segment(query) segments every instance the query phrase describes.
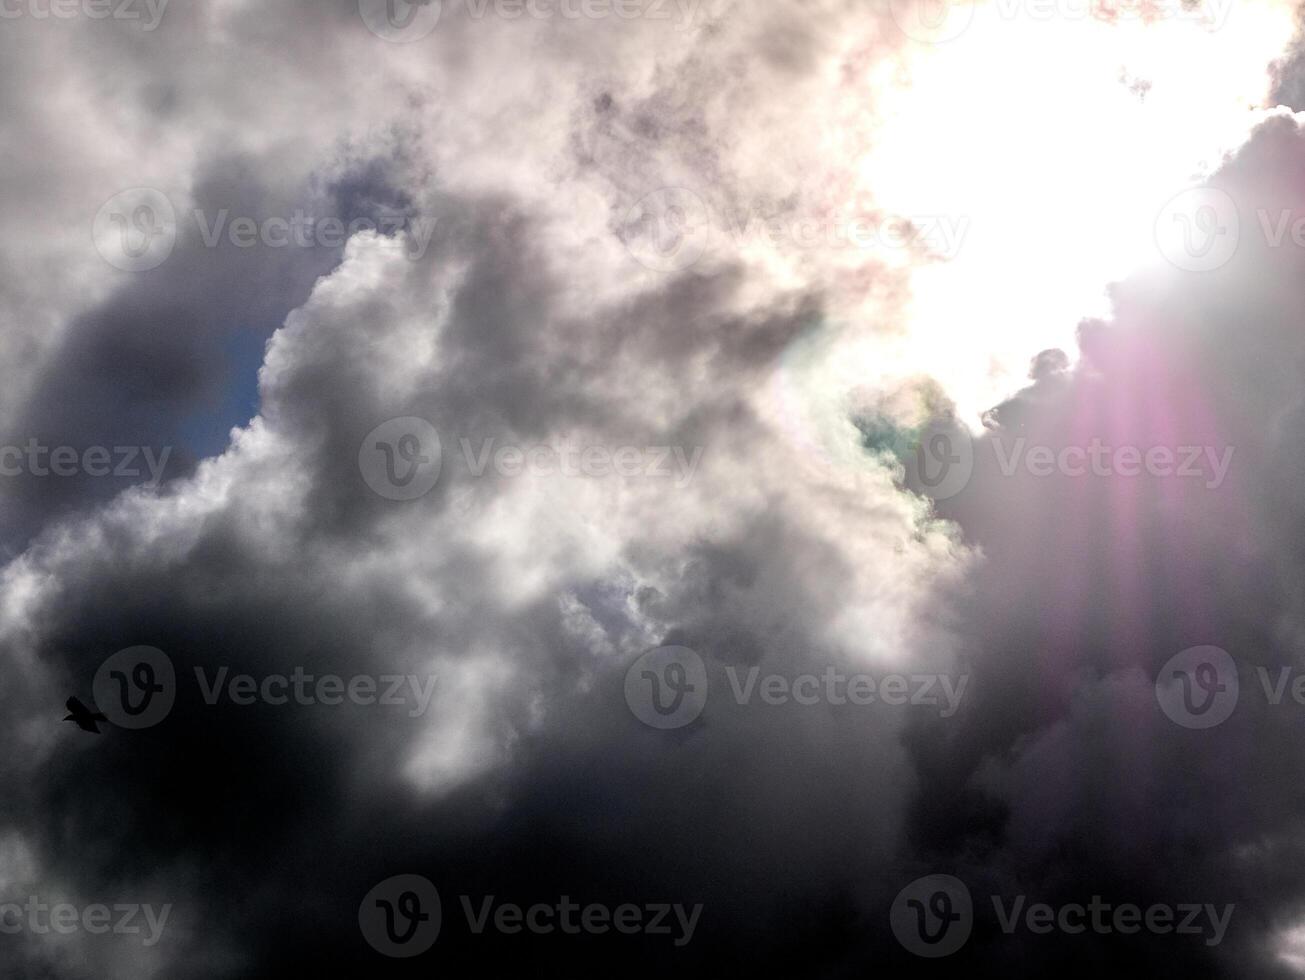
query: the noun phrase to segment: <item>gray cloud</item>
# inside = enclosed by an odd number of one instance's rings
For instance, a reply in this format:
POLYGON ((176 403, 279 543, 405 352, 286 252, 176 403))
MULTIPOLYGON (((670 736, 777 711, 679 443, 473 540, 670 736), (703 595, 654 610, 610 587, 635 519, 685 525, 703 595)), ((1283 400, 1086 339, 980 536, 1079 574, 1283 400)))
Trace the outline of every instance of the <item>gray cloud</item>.
MULTIPOLYGON (((173 3, 155 32, 109 21, 11 22, 0 31, 6 81, 67 65, 36 97, 0 85, 0 113, 16 165, 0 199, 0 443, 176 445, 175 469, 159 489, 88 477, 0 481, 7 562, 0 572, 4 817, 0 824, 0 897, 172 906, 159 944, 124 935, 4 935, 0 961, 16 975, 72 977, 208 977, 541 966, 578 975, 763 968, 839 977, 879 966, 929 973, 893 939, 887 912, 901 886, 925 873, 955 873, 982 895, 1237 903, 1227 941, 1217 948, 1114 935, 1063 942, 1001 936, 982 900, 975 940, 940 967, 990 976, 1033 967, 1078 975, 1127 961, 1209 975, 1278 976, 1276 934, 1298 921, 1294 714, 1252 701, 1211 740, 1171 724, 1154 703, 1154 673, 1183 647, 1215 642, 1248 667, 1295 664, 1298 609, 1299 257, 1249 241, 1230 267, 1208 277, 1145 273, 1111 287, 1112 319, 1083 323, 1077 359, 1036 348, 1029 386, 989 413, 969 487, 937 505, 902 489, 894 461, 932 417, 966 423, 928 365, 808 402, 813 350, 898 338, 917 252, 887 257, 713 239, 698 261, 663 272, 640 262, 628 222, 633 205, 666 187, 685 188, 720 216, 819 216, 858 183, 815 136, 846 135, 838 107, 862 98, 862 74, 903 54, 891 17, 834 3, 708 4, 693 23, 479 19, 450 1, 430 38, 399 46, 369 33, 354 3, 173 3), (1221 487, 1003 476, 988 449, 1013 434, 1059 447, 1081 438, 1234 444, 1237 464, 1221 487), (683 949, 652 936, 476 936, 459 917, 461 894, 517 902, 702 903, 702 925, 683 949), (739 702, 730 678, 753 667, 771 673, 964 673, 969 685, 954 717, 920 706, 739 702), (176 705, 158 726, 91 736, 58 722, 69 694, 91 702, 97 668, 112 652, 141 644, 164 650, 179 678, 176 705), (195 673, 435 676, 434 699, 423 714, 362 704, 206 703, 195 673), (356 929, 359 902, 383 878, 424 874, 443 894, 444 930, 430 959, 381 961, 356 929), (207 246, 193 210, 247 217, 401 215, 434 222, 428 245, 415 254, 411 234, 362 231, 322 247, 207 246), (96 254, 90 225, 104 202, 128 186, 156 187, 182 214, 175 250, 158 269, 124 274, 96 254), (624 701, 625 670, 647 649, 688 646, 703 658, 711 696, 700 720, 672 732, 643 726, 624 701), (462 445, 677 449, 698 461, 690 479, 473 468, 462 445), (440 479, 418 500, 388 500, 359 470, 369 432, 404 417, 424 418, 441 436, 440 479), (257 414, 232 414, 225 400, 257 371, 257 414), (196 419, 233 430, 219 452, 195 436, 196 419)), ((1302 138, 1293 116, 1271 116, 1215 177, 1246 210, 1295 201, 1302 138)))

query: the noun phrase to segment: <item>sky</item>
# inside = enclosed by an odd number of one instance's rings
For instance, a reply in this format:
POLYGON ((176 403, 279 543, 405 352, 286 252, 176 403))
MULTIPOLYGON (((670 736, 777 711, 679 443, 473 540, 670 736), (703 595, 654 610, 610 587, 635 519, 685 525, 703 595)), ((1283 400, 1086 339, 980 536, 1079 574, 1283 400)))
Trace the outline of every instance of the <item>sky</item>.
POLYGON ((436 975, 713 976, 724 970, 811 977, 1100 975, 1107 970, 1280 980, 1305 974, 1305 217, 1305 35, 1299 10, 1282 0, 211 0, 0 0, 0 736, 0 967, 6 977, 113 980, 436 975))

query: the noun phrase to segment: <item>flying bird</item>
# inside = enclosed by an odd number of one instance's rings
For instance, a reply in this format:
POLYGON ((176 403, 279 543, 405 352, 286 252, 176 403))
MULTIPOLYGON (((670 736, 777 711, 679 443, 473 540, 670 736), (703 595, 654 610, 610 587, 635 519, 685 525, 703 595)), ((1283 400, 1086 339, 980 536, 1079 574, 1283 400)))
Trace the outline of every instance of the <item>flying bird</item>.
POLYGON ((75 722, 81 730, 99 735, 100 733, 96 722, 107 722, 108 720, 102 713, 92 712, 76 697, 71 697, 66 701, 66 706, 70 713, 62 720, 75 722))

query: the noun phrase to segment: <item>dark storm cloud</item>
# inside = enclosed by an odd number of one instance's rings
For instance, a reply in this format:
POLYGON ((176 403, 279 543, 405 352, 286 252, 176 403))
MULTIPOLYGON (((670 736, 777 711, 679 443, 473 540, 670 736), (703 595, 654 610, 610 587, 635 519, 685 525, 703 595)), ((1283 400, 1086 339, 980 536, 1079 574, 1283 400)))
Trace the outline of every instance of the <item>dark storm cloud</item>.
MULTIPOLYGON (((581 661, 553 603, 547 601, 510 617, 496 612, 499 643, 531 662, 529 692, 547 696, 554 720, 541 730, 519 729, 511 767, 436 802, 394 778, 394 766, 420 727, 407 717, 339 709, 208 708, 193 694, 182 697, 163 728, 72 755, 34 787, 28 802, 37 812, 56 806, 68 812, 58 827, 36 838, 51 877, 76 879, 83 893, 130 893, 143 864, 163 880, 149 894, 176 903, 175 924, 194 931, 168 975, 206 977, 209 955, 229 944, 252 958, 266 976, 289 966, 366 968, 374 962, 350 926, 359 898, 378 880, 407 869, 425 873, 454 893, 498 894, 523 903, 567 893, 587 900, 703 902, 711 912, 691 962, 737 956, 735 936, 792 935, 787 905, 829 907, 855 918, 847 892, 887 847, 881 828, 892 821, 893 743, 853 715, 794 709, 764 717, 742 710, 668 741, 633 720, 620 697, 622 666, 581 661), (597 672, 597 689, 581 698, 570 682, 575 671, 597 672), (205 868, 203 889, 188 885, 186 868, 197 862, 205 868), (880 773, 875 780, 849 779, 849 770, 880 773), (738 877, 754 878, 758 887, 739 893, 738 877), (248 800, 269 801, 251 814, 248 800)), ((144 579, 91 570, 107 594, 84 600, 86 620, 67 618, 50 638, 57 643, 93 633, 125 644, 145 635, 169 651, 182 675, 201 664, 264 673, 300 664, 347 673, 368 649, 371 668, 388 661, 374 640, 413 615, 380 597, 340 595, 295 564, 293 591, 252 580, 217 611, 183 598, 176 583, 191 574, 174 567, 144 579), (154 591, 160 599, 123 609, 120 597, 154 591)), ((575 968, 632 953, 669 969, 675 949, 590 940, 576 947, 529 937, 507 944, 478 941, 450 922, 440 962, 509 966, 521 956, 575 968)), ((747 622, 751 634, 716 610, 712 595, 722 589, 744 600, 760 586, 728 581, 717 585, 708 567, 690 572, 710 594, 672 598, 691 625, 665 638, 697 645, 714 662, 766 655, 759 635, 773 635, 775 623, 747 622)), ((803 936, 754 953, 758 965, 778 954, 800 962, 803 936)), ((780 528, 750 526, 744 553, 767 547, 780 528)), ((501 708, 519 726, 528 692, 522 689, 501 708)), ((802 627, 791 623, 780 635, 797 649, 811 641, 802 627)), ((100 651, 68 646, 69 666, 93 661, 100 651)), ((215 573, 224 581, 249 577, 234 569, 215 573)), ((789 536, 789 554, 805 546, 789 536)), ((425 644, 447 639, 431 630, 425 644)), ((712 683, 727 684, 716 667, 712 683)))
POLYGON ((1039 354, 1033 385, 989 414, 969 488, 941 506, 984 551, 987 561, 960 608, 976 675, 975 699, 958 727, 921 719, 907 739, 922 781, 909 824, 913 846, 931 868, 950 869, 975 889, 1055 904, 1113 895, 1116 901, 1204 901, 1237 905, 1228 939, 1216 950, 1157 936, 1087 940, 1068 945, 1004 942, 989 908, 986 941, 963 954, 959 966, 994 973, 1016 968, 1086 975, 1123 956, 1143 968, 1187 970, 1198 975, 1291 976, 1276 954, 1277 934, 1298 922, 1302 896, 1294 886, 1301 794, 1288 774, 1300 768, 1303 715, 1291 701, 1268 705, 1255 669, 1299 668, 1301 533, 1299 416, 1302 382, 1300 247, 1266 242, 1258 213, 1301 212, 1300 174, 1305 152, 1298 124, 1282 115, 1267 121, 1211 182, 1238 202, 1242 242, 1234 260, 1218 272, 1141 275, 1112 287, 1114 316, 1080 327, 1080 359, 1071 374, 1045 370, 1052 358, 1039 354), (1095 438, 1110 446, 1216 446, 1236 449, 1229 477, 1218 487, 1166 477, 1004 474, 1000 461, 1019 440, 1059 452, 1095 438), (1210 732, 1181 729, 1158 712, 1152 686, 1166 661, 1185 648, 1209 644, 1223 647, 1239 662, 1243 691, 1234 717, 1210 732))
MULTIPOLYGON (((295 314, 270 348, 262 382, 263 417, 230 455, 155 499, 129 497, 64 535, 49 535, 25 556, 37 580, 57 567, 58 584, 29 605, 20 634, 45 669, 22 696, 25 714, 65 687, 85 694, 96 665, 113 649, 145 642, 167 651, 185 684, 165 726, 92 746, 59 748, 22 802, 27 813, 70 808, 56 828, 17 822, 47 881, 74 881, 79 895, 133 892, 176 905, 167 976, 276 972, 285 966, 374 962, 351 925, 359 899, 375 881, 406 867, 437 877, 456 893, 545 894, 712 903, 721 919, 698 956, 729 956, 731 930, 766 932, 781 913, 765 890, 741 905, 728 878, 766 854, 796 848, 769 876, 784 890, 853 914, 822 879, 846 877, 846 851, 880 853, 898 794, 837 776, 849 757, 895 783, 899 764, 889 719, 841 722, 820 712, 793 711, 783 725, 753 711, 725 717, 720 744, 650 738, 622 702, 623 652, 663 641, 691 642, 712 660, 715 685, 726 688, 720 666, 811 656, 817 663, 847 660, 820 636, 839 602, 820 577, 842 559, 780 506, 746 516, 734 539, 667 554, 657 537, 679 522, 700 523, 691 503, 659 489, 666 525, 630 534, 626 580, 593 582, 581 572, 562 574, 561 589, 591 596, 568 611, 551 593, 517 608, 503 600, 498 562, 459 536, 443 488, 403 510, 372 494, 358 477, 356 455, 367 428, 389 414, 420 412, 449 435, 530 437, 581 428, 606 441, 697 444, 732 460, 765 446, 740 389, 818 314, 804 296, 750 314, 734 310, 737 274, 681 280, 585 321, 552 309, 554 286, 510 202, 447 203, 450 231, 424 263, 405 260, 400 243, 362 248, 295 314), (458 686, 483 648, 511 667, 510 682, 461 727, 484 731, 499 764, 432 797, 403 776, 414 747, 431 735, 406 715, 206 706, 190 680, 195 668, 255 674, 430 670, 431 654, 442 655, 440 710, 455 722, 437 738, 458 739, 458 686), (388 524, 436 521, 424 554, 403 554, 388 524), (585 396, 575 383, 621 362, 629 366, 609 392, 585 396), (436 614, 402 583, 424 578, 455 615, 436 614), (600 659, 570 621, 576 613, 604 625, 600 659), (640 406, 672 396, 679 409, 660 424, 640 420, 640 406), (407 345, 438 337, 442 357, 422 367, 407 345), (753 738, 766 738, 786 763, 746 758, 753 738), (629 769, 605 767, 622 741, 634 752, 629 769), (521 870, 545 838, 553 859, 521 870), (378 561, 376 571, 352 582, 351 565, 378 561), (282 482, 289 457, 307 489, 282 482), (850 805, 864 815, 852 829, 840 826, 850 805), (572 798, 583 773, 585 805, 558 805, 572 798), (544 722, 529 723, 537 700, 549 706, 544 722), (763 813, 730 800, 772 800, 763 813), (666 595, 633 579, 669 581, 666 595), (647 861, 617 860, 633 846, 647 861), (669 831, 679 843, 656 850, 669 831), (608 839, 595 851, 594 826, 608 839), (684 787, 686 765, 700 774, 684 787)), ((576 950, 525 941, 489 948, 452 928, 442 956, 508 963, 523 955, 603 961, 632 947, 598 940, 576 950)), ((486 510, 512 486, 492 479, 474 487, 486 510)), ((641 954, 662 963, 676 951, 652 944, 641 954)))
MULTIPOLYGON (((313 281, 339 257, 323 250, 289 249, 279 252, 206 247, 194 225, 164 266, 131 281, 104 306, 80 318, 70 328, 58 352, 36 381, 39 395, 6 433, 5 444, 22 445, 33 438, 48 446, 149 446, 157 452, 172 446, 171 479, 193 471, 194 453, 182 437, 185 423, 194 416, 216 411, 218 394, 241 366, 229 363, 223 340, 245 330, 267 338, 288 312, 304 300, 313 281)), ((8 535, 21 539, 48 518, 79 504, 107 499, 134 481, 98 480, 83 475, 62 481, 26 473, 5 482, 8 535)), ((196 196, 197 205, 216 214, 224 206, 239 214, 261 214, 265 205, 237 175, 244 169, 232 160, 221 166, 223 188, 204 181, 196 196)))
MULTIPOLYGON (((244 406, 228 404, 231 389, 253 393, 258 351, 289 312, 302 303, 315 279, 337 265, 343 250, 338 236, 261 237, 265 223, 307 219, 371 220, 418 216, 409 193, 419 193, 426 174, 412 163, 402 130, 376 118, 367 145, 354 141, 347 125, 319 138, 285 129, 296 110, 309 118, 333 98, 327 78, 318 68, 294 74, 296 65, 327 67, 342 56, 332 46, 363 31, 355 4, 286 4, 267 10, 228 11, 222 43, 240 56, 233 63, 220 48, 196 49, 206 29, 204 5, 172 0, 151 31, 134 19, 8 17, 0 43, 6 51, 5 122, 13 161, 3 194, 14 228, 6 288, 7 342, 19 346, 8 362, 7 398, 31 391, 0 423, 0 445, 74 449, 129 447, 167 457, 164 480, 190 473, 198 458, 222 448, 227 430, 248 420, 244 406), (52 243, 74 229, 78 246, 89 243, 94 211, 120 191, 140 185, 158 188, 176 212, 158 219, 176 227, 176 245, 160 267, 125 276, 52 243), (62 298, 79 279, 99 280, 108 273, 103 299, 57 323, 62 298), (36 84, 42 57, 65 57, 66 110, 39 111, 59 80, 36 84), (190 140, 197 159, 162 179, 180 139, 190 140), (255 245, 237 244, 230 225, 243 219, 259 223, 255 245), (261 127, 270 137, 243 148, 239 139, 261 127), (259 48, 259 36, 278 37, 276 51, 259 48), (103 126, 102 138, 83 138, 88 126, 103 126), (263 85, 278 89, 283 103, 265 97, 263 85)), ((49 478, 25 459, 19 472, 0 481, 0 542, 11 555, 49 520, 149 480, 145 465, 125 466, 138 476, 74 474, 49 478)))
MULTIPOLYGON (((635 722, 620 693, 626 660, 589 653, 552 595, 512 610, 496 598, 495 567, 449 535, 430 540, 430 551, 449 567, 437 576, 441 601, 466 608, 456 616, 436 616, 394 588, 416 570, 396 551, 388 582, 361 590, 337 576, 356 551, 333 545, 334 509, 309 495, 286 550, 256 557, 256 499, 144 533, 187 537, 185 553, 146 551, 130 563, 112 546, 97 556, 53 542, 31 559, 60 565, 60 584, 28 625, 58 683, 85 692, 89 674, 109 649, 145 641, 167 651, 187 684, 163 727, 59 755, 24 801, 30 812, 69 807, 57 828, 22 826, 51 880, 76 880, 82 894, 131 891, 143 862, 151 869, 157 902, 174 895, 181 948, 172 947, 168 976, 220 976, 228 950, 244 972, 373 962, 350 925, 359 899, 374 882, 406 868, 426 873, 458 892, 502 894, 523 902, 557 893, 597 900, 701 901, 717 911, 696 958, 732 956, 733 933, 765 935, 783 915, 770 889, 852 916, 847 853, 882 854, 897 792, 882 791, 900 778, 889 720, 808 711, 724 713, 718 726, 666 740, 635 722), (513 682, 490 706, 492 738, 509 747, 509 765, 432 799, 397 774, 423 726, 407 716, 358 710, 208 707, 188 679, 196 667, 248 673, 418 671, 432 651, 466 651, 489 644, 514 666, 513 682), (741 898, 733 877, 762 874, 768 887, 741 898), (847 765, 882 774, 870 783, 843 777, 847 765), (550 706, 543 724, 527 724, 536 697, 550 706), (194 864, 203 866, 204 888, 189 884, 194 864), (99 801, 83 811, 72 797, 99 801)), ((725 690, 722 665, 812 658, 816 665, 846 660, 818 637, 841 603, 821 579, 841 558, 781 511, 767 509, 746 520, 735 539, 663 556, 654 536, 630 543, 632 572, 653 563, 675 583, 668 595, 623 582, 571 582, 614 650, 652 640, 692 644, 713 662, 713 684, 725 690)), ((271 352, 263 396, 270 425, 287 427, 291 446, 317 446, 319 433, 372 410, 371 372, 336 344, 363 343, 354 306, 308 303, 304 316, 271 352)), ((443 961, 510 964, 522 956, 571 964, 631 953, 631 946, 601 941, 565 948, 537 940, 490 947, 450 926, 443 961)), ((746 325, 726 320, 708 343, 717 392, 728 377, 746 378, 753 355, 728 356, 746 325)), ((155 508, 148 503, 99 519, 93 536, 130 548, 155 508)), ((320 460, 340 462, 313 484, 359 486, 352 445, 335 451, 327 439, 320 460)), ((529 251, 488 249, 480 258, 508 284, 529 266, 529 251)), ((690 348, 659 342, 664 354, 637 358, 646 384, 661 371, 676 374, 690 348)), ((729 413, 697 422, 708 446, 747 430, 729 413)), ((710 322, 722 293, 704 290, 682 309, 710 322)), ((665 329, 660 318, 633 316, 630 343, 665 329)), ((665 964, 676 951, 650 942, 638 955, 665 964)), ((558 384, 572 373, 567 358, 553 366, 537 357, 558 384)), ((539 327, 523 310, 510 323, 519 331, 539 327)), ((493 335, 466 334, 464 345, 496 343, 493 335)), ((508 347, 499 348, 500 363, 524 367, 508 347)), ((476 291, 482 274, 473 270, 462 289, 476 291)), ((764 321, 750 328, 763 336, 778 329, 764 321)), ((439 711, 456 713, 459 705, 440 698, 439 711)), ((402 406, 436 411, 437 400, 402 406)), ((535 425, 551 418, 543 400, 535 425)))
POLYGON ((1305 103, 1305 53, 1299 31, 1300 17, 1298 12, 1298 33, 1284 56, 1271 65, 1270 70, 1273 86, 1268 102, 1270 106, 1285 105, 1299 112, 1305 103))

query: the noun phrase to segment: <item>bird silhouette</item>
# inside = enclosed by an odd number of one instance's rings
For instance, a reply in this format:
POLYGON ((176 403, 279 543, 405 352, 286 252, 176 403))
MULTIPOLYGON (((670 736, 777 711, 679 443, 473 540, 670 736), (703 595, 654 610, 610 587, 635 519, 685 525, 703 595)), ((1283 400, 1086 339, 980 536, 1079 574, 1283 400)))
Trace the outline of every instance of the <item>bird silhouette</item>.
POLYGON ((71 697, 66 701, 66 706, 70 713, 62 720, 74 722, 84 731, 100 735, 96 722, 107 722, 108 720, 103 714, 90 711, 77 697, 71 697))

